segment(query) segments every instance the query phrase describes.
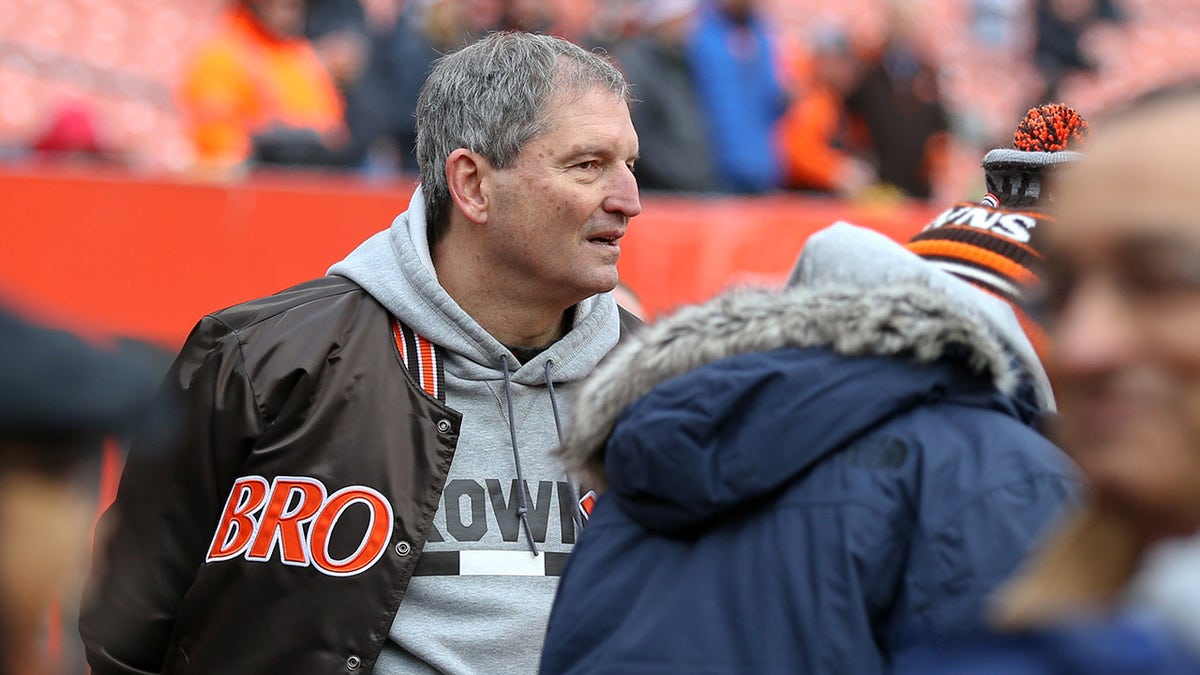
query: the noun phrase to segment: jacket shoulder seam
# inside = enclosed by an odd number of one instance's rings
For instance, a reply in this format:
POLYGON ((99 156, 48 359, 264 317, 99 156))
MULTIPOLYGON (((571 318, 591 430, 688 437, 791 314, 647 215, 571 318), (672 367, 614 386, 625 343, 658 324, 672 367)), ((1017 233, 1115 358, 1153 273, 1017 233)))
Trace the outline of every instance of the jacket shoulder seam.
POLYGON ((253 381, 246 366, 247 362, 244 352, 244 345, 240 333, 218 317, 210 314, 208 318, 224 328, 233 339, 237 349, 237 357, 239 362, 237 369, 249 389, 254 401, 255 415, 263 431, 269 426, 264 418, 262 410, 262 403, 253 381))
POLYGON ((365 290, 347 279, 348 287, 329 291, 320 294, 315 297, 307 298, 296 304, 292 304, 275 310, 266 315, 260 316, 250 323, 235 328, 221 317, 236 308, 231 308, 206 315, 218 321, 229 330, 236 334, 242 331, 251 329, 266 321, 287 313, 304 307, 315 302, 354 292, 361 292, 365 294, 365 290))

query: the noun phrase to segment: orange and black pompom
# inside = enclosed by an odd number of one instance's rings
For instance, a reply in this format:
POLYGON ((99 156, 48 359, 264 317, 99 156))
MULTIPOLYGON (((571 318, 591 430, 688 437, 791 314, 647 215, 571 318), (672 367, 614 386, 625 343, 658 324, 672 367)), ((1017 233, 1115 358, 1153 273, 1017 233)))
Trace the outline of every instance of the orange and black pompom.
POLYGON ((1087 122, 1073 109, 1063 104, 1045 104, 1028 111, 1014 133, 1014 148, 1021 151, 1050 152, 1069 150, 1078 150, 1079 146, 1086 143, 1090 135, 1090 129, 1087 122))

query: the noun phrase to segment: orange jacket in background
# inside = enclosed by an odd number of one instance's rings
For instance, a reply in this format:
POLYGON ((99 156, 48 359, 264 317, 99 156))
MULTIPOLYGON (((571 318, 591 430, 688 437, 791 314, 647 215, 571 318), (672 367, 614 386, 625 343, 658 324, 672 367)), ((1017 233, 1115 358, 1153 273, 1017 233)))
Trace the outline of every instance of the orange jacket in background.
POLYGON ((828 191, 833 189, 847 157, 846 153, 833 146, 843 131, 843 106, 840 96, 828 87, 813 83, 794 101, 777 125, 777 137, 782 153, 787 185, 793 188, 828 191))
POLYGON ((230 165, 245 161, 250 156, 252 135, 276 125, 310 128, 326 136, 340 131, 343 123, 342 101, 331 76, 308 41, 303 38, 280 40, 263 31, 248 10, 237 6, 223 17, 214 37, 201 48, 187 68, 181 94, 183 107, 198 160, 206 164, 230 165))

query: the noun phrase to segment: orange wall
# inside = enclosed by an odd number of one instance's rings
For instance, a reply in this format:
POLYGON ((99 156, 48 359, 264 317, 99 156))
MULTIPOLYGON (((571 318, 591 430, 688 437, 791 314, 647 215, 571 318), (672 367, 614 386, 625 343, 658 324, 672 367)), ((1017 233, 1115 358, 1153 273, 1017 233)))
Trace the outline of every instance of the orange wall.
MULTIPOLYGON (((412 183, 373 186, 350 178, 316 175, 259 176, 235 184, 199 184, 83 169, 0 170, 0 212, 5 234, 0 250, 0 296, 55 323, 98 335, 122 334, 147 338, 174 349, 202 314, 318 276, 369 235, 385 226, 407 206, 412 183)), ((793 196, 693 199, 646 195, 643 214, 631 222, 621 261, 622 278, 639 292, 651 315, 707 298, 734 282, 782 282, 808 234, 840 218, 874 227, 894 237, 907 237, 932 216, 925 206, 855 207, 834 201, 793 196)))

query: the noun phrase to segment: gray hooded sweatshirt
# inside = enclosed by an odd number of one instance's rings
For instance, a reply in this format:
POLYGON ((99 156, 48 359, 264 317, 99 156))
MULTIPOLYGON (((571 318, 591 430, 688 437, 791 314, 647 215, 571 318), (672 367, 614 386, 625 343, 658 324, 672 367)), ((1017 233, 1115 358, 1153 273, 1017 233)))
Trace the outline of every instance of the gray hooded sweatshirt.
POLYGON ((1048 377, 1042 364, 1011 308, 1006 302, 927 262, 906 248, 878 232, 843 222, 838 222, 810 236, 787 282, 788 288, 799 285, 844 284, 867 288, 905 283, 917 283, 939 291, 951 305, 960 307, 965 314, 978 315, 999 339, 1031 385, 1041 412, 1055 412, 1055 404, 1048 377))
POLYGON ((573 389, 617 343, 620 331, 618 309, 610 294, 594 296, 577 304, 572 330, 546 350, 523 365, 455 302, 438 282, 429 251, 422 194, 418 186, 407 211, 396 218, 389 229, 375 234, 328 271, 355 281, 410 328, 443 349, 446 403, 463 414, 460 438, 429 539, 375 668, 375 673, 535 673, 561 566, 575 541, 575 495, 559 463, 549 454, 558 444, 558 428, 565 422, 573 389), (528 532, 518 517, 519 489, 526 493, 528 532))

